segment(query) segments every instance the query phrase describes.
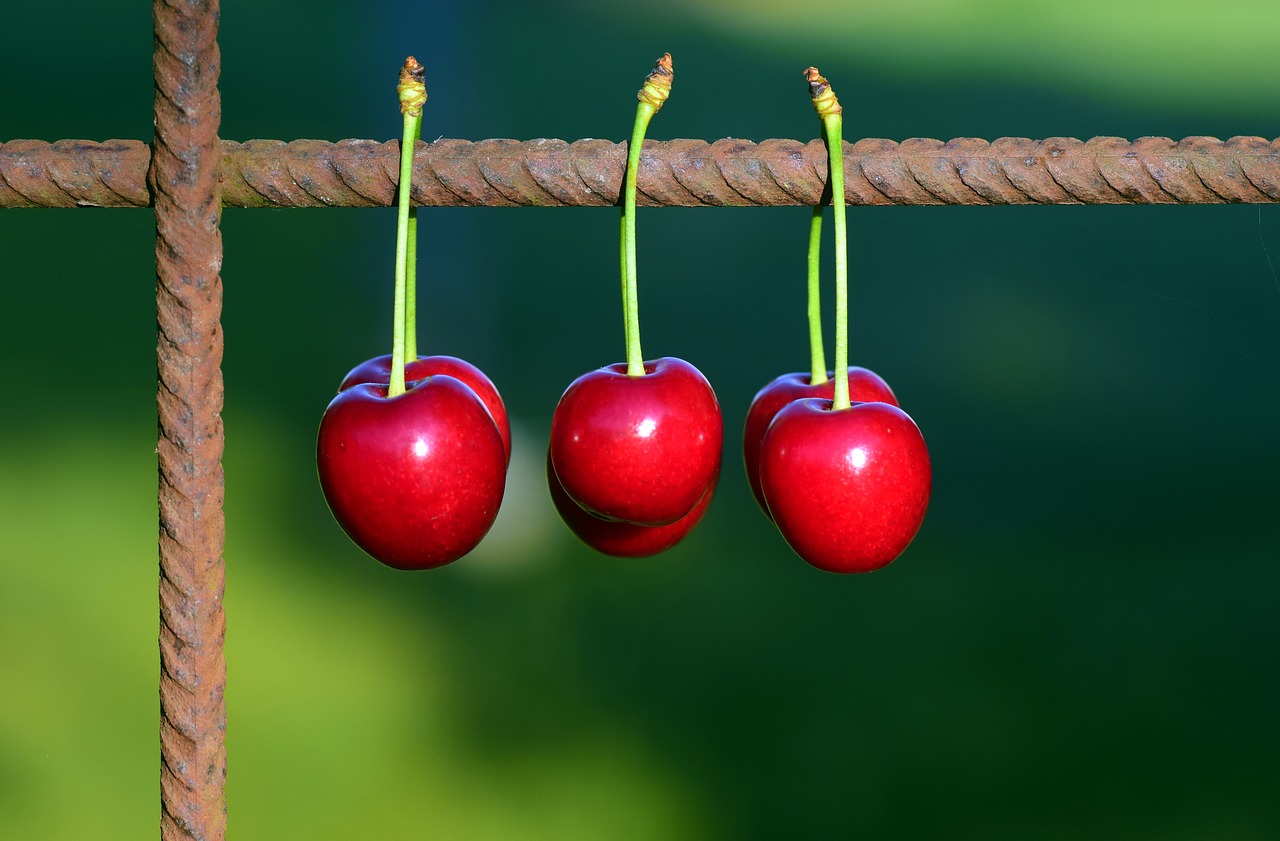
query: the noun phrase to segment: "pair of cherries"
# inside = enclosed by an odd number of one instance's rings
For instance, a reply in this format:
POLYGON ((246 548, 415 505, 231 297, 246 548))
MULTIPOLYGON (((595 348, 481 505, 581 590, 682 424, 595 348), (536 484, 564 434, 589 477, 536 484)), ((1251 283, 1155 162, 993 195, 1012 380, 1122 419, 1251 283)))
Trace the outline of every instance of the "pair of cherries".
POLYGON ((828 81, 812 66, 804 72, 813 105, 823 125, 835 225, 836 323, 836 372, 828 371, 822 341, 819 284, 819 260, 823 207, 814 207, 810 222, 808 287, 811 374, 793 373, 776 378, 756 395, 747 414, 743 439, 745 468, 757 503, 800 557, 817 568, 838 573, 867 573, 889 564, 905 550, 921 526, 931 493, 931 466, 925 442, 915 423, 901 408, 886 381, 867 369, 848 366, 848 266, 843 157, 842 109, 828 81))
POLYGON ((323 416, 318 434, 317 463, 321 487, 335 518, 355 544, 386 565, 401 569, 431 569, 451 562, 471 551, 491 528, 502 502, 511 445, 509 421, 502 400, 490 379, 474 365, 451 356, 420 357, 405 364, 406 391, 389 399, 390 355, 366 361, 348 373, 323 416))
POLYGON ((621 557, 646 557, 672 548, 698 524, 709 506, 719 477, 723 434, 720 406, 708 381, 692 364, 672 356, 644 362, 643 375, 628 375, 626 363, 617 363, 582 375, 567 388, 554 412, 547 459, 548 487, 558 512, 570 530, 589 546, 605 554, 621 557))
POLYGON ((473 549, 493 525, 503 498, 512 440, 506 410, 494 385, 476 366, 451 356, 419 357, 416 351, 416 211, 410 200, 413 155, 426 99, 425 68, 410 55, 401 69, 397 91, 403 122, 397 224, 392 354, 364 361, 348 373, 323 415, 317 439, 317 468, 322 489, 334 517, 355 543, 385 565, 402 569, 429 569, 454 561, 473 549))
POLYGON ((889 564, 905 550, 921 526, 931 493, 931 466, 925 442, 916 424, 900 407, 889 385, 874 372, 860 367, 846 369, 851 405, 843 409, 833 408, 834 372, 822 384, 812 384, 812 374, 792 373, 776 378, 757 393, 748 412, 743 435, 744 461, 750 486, 759 505, 798 555, 816 568, 839 573, 868 573, 889 564))
POLYGON ((623 176, 620 257, 622 277, 626 362, 610 365, 580 376, 563 393, 553 417, 547 460, 548 487, 556 508, 569 529, 589 546, 605 554, 624 557, 649 556, 673 547, 697 525, 709 506, 719 477, 723 433, 720 409, 711 385, 693 365, 671 356, 646 361, 641 350, 638 311, 635 222, 638 169, 647 125, 670 95, 673 77, 672 57, 665 53, 655 64, 637 94, 638 103, 623 176))

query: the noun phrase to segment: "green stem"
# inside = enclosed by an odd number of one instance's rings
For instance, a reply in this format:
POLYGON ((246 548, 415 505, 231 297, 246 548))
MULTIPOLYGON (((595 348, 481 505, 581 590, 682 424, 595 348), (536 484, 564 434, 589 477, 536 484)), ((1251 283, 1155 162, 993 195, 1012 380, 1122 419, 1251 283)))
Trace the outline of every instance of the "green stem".
POLYGON ((406 337, 414 332, 408 325, 411 311, 409 288, 409 256, 410 202, 413 156, 416 140, 420 130, 422 107, 426 100, 423 66, 410 56, 401 71, 397 91, 403 122, 398 190, 399 195, 396 240, 392 362, 388 387, 388 397, 396 397, 405 393, 406 337))
POLYGON ((628 283, 627 236, 627 227, 628 215, 626 210, 624 197, 624 206, 619 218, 620 223, 619 242, 621 293, 623 304, 624 328, 624 338, 627 350, 629 355, 632 342, 632 321, 628 304, 628 295, 630 287, 628 283))
MULTIPOLYGON (((417 359, 416 323, 417 319, 416 260, 418 233, 418 208, 415 204, 409 208, 407 227, 406 284, 405 305, 405 352, 406 362, 417 359)), ((415 120, 414 142, 420 139, 421 113, 415 120)))
POLYGON ((636 254, 635 218, 638 168, 648 124, 669 96, 673 77, 671 56, 668 52, 657 61, 637 94, 639 102, 629 144, 623 189, 623 208, 621 226, 621 262, 627 368, 628 376, 641 376, 645 374, 639 327, 636 254))
POLYGON ((821 317, 820 292, 820 244, 824 208, 819 204, 813 208, 810 223, 808 255, 808 317, 811 355, 811 369, 810 384, 819 386, 828 380, 821 317))
POLYGON ((407 290, 408 280, 408 238, 410 201, 409 196, 415 131, 413 118, 405 113, 401 149, 401 163, 399 177, 399 197, 395 259, 395 278, 392 363, 388 393, 388 397, 397 397, 405 392, 405 379, 408 297, 407 290))
POLYGON ((638 105, 632 134, 629 144, 624 189, 624 205, 622 219, 622 281, 624 308, 627 370, 628 376, 643 376, 645 372, 639 330, 635 220, 638 168, 644 137, 649 123, 656 110, 651 104, 642 100, 638 105))
POLYGON ((842 410, 851 407, 847 373, 848 363, 848 322, 847 299, 848 273, 846 212, 843 170, 842 109, 828 81, 813 67, 808 67, 805 73, 814 107, 822 122, 824 140, 828 149, 829 171, 834 219, 836 293, 835 374, 833 410, 842 410))
POLYGON ((835 383, 833 405, 834 410, 848 409, 851 405, 847 378, 848 356, 848 279, 847 234, 842 145, 842 115, 837 113, 823 117, 824 131, 829 149, 829 165, 834 215, 834 237, 836 290, 835 337, 835 383))

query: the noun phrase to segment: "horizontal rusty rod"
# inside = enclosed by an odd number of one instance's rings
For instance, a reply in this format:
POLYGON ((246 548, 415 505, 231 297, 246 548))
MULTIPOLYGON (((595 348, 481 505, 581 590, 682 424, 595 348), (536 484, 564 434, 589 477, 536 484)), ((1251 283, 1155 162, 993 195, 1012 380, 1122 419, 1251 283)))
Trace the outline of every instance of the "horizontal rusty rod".
MULTIPOLYGON (((1280 203, 1280 141, 1256 137, 1167 139, 1096 137, 1088 141, 1066 138, 955 139, 861 140, 845 145, 847 203, 856 205, 1133 204, 1280 203)), ((627 145, 604 140, 441 140, 417 146, 412 199, 425 206, 609 206, 618 203, 627 145)), ((639 175, 640 204, 655 206, 799 206, 819 203, 826 178, 826 157, 821 141, 721 139, 714 142, 684 139, 646 142, 639 175)), ((222 141, 221 187, 224 207, 390 206, 398 179, 398 143, 367 140, 222 141)), ((142 141, 16 141, 0 144, 0 207, 146 207, 154 201, 145 179, 151 151, 142 141)))

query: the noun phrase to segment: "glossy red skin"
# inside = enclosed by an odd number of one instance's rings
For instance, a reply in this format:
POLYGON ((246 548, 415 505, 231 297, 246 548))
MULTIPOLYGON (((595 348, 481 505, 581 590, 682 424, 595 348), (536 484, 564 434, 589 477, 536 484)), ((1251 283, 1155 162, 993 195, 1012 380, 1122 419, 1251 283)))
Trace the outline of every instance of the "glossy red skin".
MULTIPOLYGON (((832 399, 834 394, 834 372, 828 372, 828 381, 819 385, 811 385, 811 373, 797 372, 777 377, 758 392, 750 405, 744 426, 743 439, 744 464, 751 489, 759 506, 766 516, 772 518, 761 491, 759 476, 759 459, 760 447, 770 423, 783 407, 794 400, 806 398, 832 399)), ((895 406, 900 405, 888 384, 877 374, 863 367, 849 366, 847 372, 851 402, 883 402, 895 406)))
MULTIPOLYGON (((427 356, 406 362, 405 371, 406 384, 434 375, 446 375, 456 378, 471 388, 490 412, 502 437, 508 464, 510 459, 511 441, 509 421, 505 406, 493 382, 478 368, 465 360, 445 355, 427 356)), ((340 392, 361 383, 389 384, 392 356, 388 354, 365 361, 348 372, 339 387, 340 392)))
POLYGON ((691 532, 709 508, 715 489, 715 481, 690 513, 673 523, 662 526, 645 526, 601 519, 578 506, 566 493, 554 471, 548 454, 546 467, 549 492, 557 510, 565 524, 583 543, 601 553, 616 557, 638 558, 651 556, 672 548, 691 532))
POLYGON ((899 408, 880 402, 854 404, 849 409, 834 411, 830 400, 804 399, 790 403, 779 412, 765 435, 761 450, 761 481, 768 508, 785 540, 800 557, 817 568, 838 573, 867 573, 889 564, 905 550, 922 524, 931 491, 931 468, 927 448, 916 424, 899 408))
POLYGON ((677 358, 665 357, 645 362, 645 376, 629 377, 622 362, 584 374, 573 382, 563 394, 553 415, 550 444, 552 466, 568 496, 579 506, 601 518, 649 526, 667 525, 688 516, 716 481, 720 467, 723 431, 720 409, 710 384, 694 366, 677 358))
POLYGON ((317 441, 317 464, 321 486, 334 517, 356 544, 378 561, 397 569, 427 569, 447 564, 471 551, 492 526, 503 498, 506 464, 502 439, 492 416, 470 387, 453 377, 438 374, 420 381, 402 395, 388 399, 384 384, 360 384, 341 392, 331 401, 322 418, 317 441))

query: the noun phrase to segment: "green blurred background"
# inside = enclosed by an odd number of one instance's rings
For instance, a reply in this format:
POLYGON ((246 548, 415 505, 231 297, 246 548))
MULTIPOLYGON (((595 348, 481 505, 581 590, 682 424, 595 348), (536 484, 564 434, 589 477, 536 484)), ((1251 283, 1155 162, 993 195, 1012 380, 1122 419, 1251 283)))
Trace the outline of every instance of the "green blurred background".
MULTIPOLYGON (((897 564, 871 576, 843 578, 808 569, 755 509, 740 468, 740 424, 753 393, 772 377, 807 365, 802 273, 808 212, 798 208, 641 210, 638 229, 646 353, 689 358, 715 384, 726 419, 725 481, 703 525, 671 553, 626 562, 591 554, 562 527, 548 501, 540 462, 556 398, 578 373, 622 358, 613 210, 438 209, 422 213, 423 349, 467 357, 497 381, 515 421, 516 448, 500 523, 473 556, 431 574, 394 573, 363 556, 331 521, 314 476, 314 429, 342 374, 388 347, 394 214, 389 210, 227 211, 224 215, 229 825, 235 839, 776 839, 780 838, 1269 839, 1280 837, 1277 469, 1280 465, 1280 209, 1231 207, 857 208, 851 213, 853 360, 885 375, 928 438, 936 476, 932 505, 921 534, 897 564)), ((411 52, 429 68, 424 137, 626 137, 640 80, 663 50, 675 54, 676 88, 649 137, 817 137, 800 70, 819 65, 846 104, 846 137, 1280 135, 1275 49, 1280 6, 1255 2, 853 2, 443 3, 224 0, 222 11, 224 138, 395 138, 394 73, 411 52)), ((0 212, 0 357, 16 375, 0 419, 0 838, 148 838, 158 823, 153 233, 147 210, 0 212)), ((5 3, 0 138, 148 138, 152 135, 149 4, 84 0, 67 4, 5 3)))

